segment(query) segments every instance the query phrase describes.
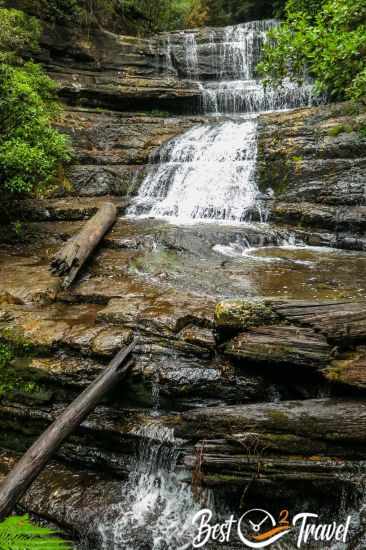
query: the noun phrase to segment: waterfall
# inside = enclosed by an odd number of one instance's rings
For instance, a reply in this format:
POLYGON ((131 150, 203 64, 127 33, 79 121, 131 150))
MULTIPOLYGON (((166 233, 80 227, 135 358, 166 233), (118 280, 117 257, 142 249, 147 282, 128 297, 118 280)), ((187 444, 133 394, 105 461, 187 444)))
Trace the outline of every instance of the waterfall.
POLYGON ((213 122, 209 117, 207 123, 196 126, 161 147, 151 160, 151 167, 128 214, 170 219, 177 223, 204 221, 244 222, 250 220, 254 212, 257 218, 266 219, 267 214, 257 199, 260 194, 256 183, 257 135, 256 115, 262 111, 281 110, 311 105, 317 101, 310 82, 301 86, 288 80, 277 89, 265 87, 256 73, 256 67, 261 57, 261 51, 268 38, 268 31, 279 23, 274 20, 251 22, 234 26, 203 31, 185 31, 164 35, 164 43, 168 44, 167 59, 167 70, 171 70, 172 66, 179 67, 178 72, 189 80, 194 80, 200 86, 202 111, 207 115, 215 114, 227 119, 213 122))
POLYGON ((155 217, 173 217, 186 222, 197 219, 244 221, 251 213, 258 191, 255 181, 255 165, 257 153, 256 132, 256 120, 226 121, 219 124, 197 126, 167 144, 160 149, 157 163, 147 176, 141 187, 138 199, 134 205, 135 213, 147 213, 155 217))
POLYGON ((122 488, 121 503, 108 511, 108 518, 103 518, 100 523, 99 530, 102 542, 102 550, 136 550, 140 548, 152 550, 182 549, 189 548, 192 537, 192 518, 201 507, 200 503, 195 500, 190 485, 182 482, 175 471, 179 453, 173 435, 173 431, 155 423, 141 428, 135 433, 140 439, 134 463, 129 478, 122 488))
POLYGON ((196 79, 198 76, 198 53, 196 39, 194 33, 185 34, 185 48, 186 56, 185 54, 186 68, 187 74, 190 79, 196 79))
POLYGON ((198 44, 196 32, 183 33, 183 41, 175 45, 175 51, 183 46, 183 56, 185 60, 183 71, 188 79, 199 81, 202 93, 202 112, 215 114, 232 113, 257 113, 263 111, 281 110, 304 106, 310 106, 317 101, 311 82, 307 82, 302 85, 286 80, 280 88, 265 87, 259 78, 256 69, 261 57, 263 45, 268 42, 268 32, 279 24, 277 20, 252 21, 251 22, 219 29, 212 29, 209 34, 208 40, 198 44))

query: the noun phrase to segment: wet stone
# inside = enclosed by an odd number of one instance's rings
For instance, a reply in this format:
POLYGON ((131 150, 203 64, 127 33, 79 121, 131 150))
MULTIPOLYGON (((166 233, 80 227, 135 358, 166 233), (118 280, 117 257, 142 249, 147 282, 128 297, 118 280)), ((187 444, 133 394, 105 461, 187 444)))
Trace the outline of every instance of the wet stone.
POLYGON ((207 328, 194 326, 195 325, 189 325, 180 331, 179 335, 181 339, 189 343, 200 346, 205 347, 212 349, 216 346, 216 342, 213 331, 207 328))

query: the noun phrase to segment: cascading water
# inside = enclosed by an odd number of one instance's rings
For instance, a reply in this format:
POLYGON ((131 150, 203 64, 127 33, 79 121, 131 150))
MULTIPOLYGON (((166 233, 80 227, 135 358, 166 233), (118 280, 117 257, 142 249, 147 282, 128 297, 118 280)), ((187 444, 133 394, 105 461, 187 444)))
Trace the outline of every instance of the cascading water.
POLYGON ((192 537, 192 517, 200 508, 200 504, 195 500, 190 486, 181 482, 178 475, 175 471, 179 453, 174 440, 173 431, 156 423, 141 428, 136 434, 140 440, 134 464, 128 480, 122 489, 121 503, 108 511, 108 517, 101 520, 99 527, 103 550, 136 550, 140 548, 152 550, 182 549, 189 548, 192 537))
POLYGON ((240 221, 246 219, 255 202, 258 191, 255 181, 255 164, 257 152, 256 135, 256 122, 252 120, 242 122, 226 121, 219 124, 196 126, 183 135, 171 141, 159 150, 159 163, 155 165, 142 184, 135 210, 156 217, 174 217, 186 222, 197 219, 206 219, 240 221))
MULTIPOLYGON (((311 84, 300 86, 287 82, 280 90, 265 89, 255 72, 268 31, 278 23, 272 20, 244 24, 224 29, 212 29, 205 40, 196 31, 176 33, 164 37, 166 70, 170 75, 175 69, 188 80, 194 80, 201 89, 202 111, 208 115, 206 123, 197 125, 164 145, 151 159, 151 167, 128 214, 163 218, 185 223, 206 220, 212 221, 243 222, 250 219, 254 211, 263 214, 258 201, 259 192, 256 182, 257 138, 257 113, 268 110, 287 109, 311 104, 313 100, 311 84), (220 115, 220 119, 212 118, 211 114, 220 115)), ((156 550, 188 548, 192 539, 191 520, 200 505, 195 501, 191 488, 181 483, 175 471, 178 455, 170 432, 164 430, 157 432, 149 428, 148 433, 142 433, 143 441, 128 481, 124 487, 120 506, 112 522, 104 521, 101 530, 104 550, 148 548, 156 550)))
POLYGON ((260 59, 263 45, 268 39, 268 31, 278 23, 273 20, 252 22, 222 29, 212 29, 205 40, 198 36, 198 31, 176 33, 165 37, 167 70, 171 70, 174 59, 181 59, 181 71, 187 79, 196 81, 200 86, 202 97, 202 109, 205 114, 230 115, 230 120, 226 119, 197 126, 161 147, 160 151, 151 160, 152 166, 140 188, 138 196, 129 210, 129 214, 170 219, 180 223, 207 220, 212 221, 243 222, 251 219, 254 211, 261 222, 267 216, 257 199, 260 195, 255 179, 257 151, 256 135, 257 125, 255 114, 264 111, 293 108, 312 104, 315 100, 311 83, 299 86, 289 80, 279 89, 265 88, 256 75, 256 67, 260 59))
MULTIPOLYGON (((213 78, 202 80, 202 102, 204 112, 217 114, 228 113, 257 113, 265 111, 283 110, 313 104, 316 99, 310 82, 300 86, 288 80, 284 82, 282 86, 277 88, 265 87, 258 77, 256 68, 260 60, 263 46, 268 40, 268 32, 279 23, 275 20, 249 22, 242 25, 227 27, 222 31, 217 31, 217 36, 210 40, 209 47, 209 57, 216 60, 212 71, 213 78)), ((199 63, 199 58, 196 53, 197 63, 199 63)), ((195 72, 199 72, 198 65, 195 72)))

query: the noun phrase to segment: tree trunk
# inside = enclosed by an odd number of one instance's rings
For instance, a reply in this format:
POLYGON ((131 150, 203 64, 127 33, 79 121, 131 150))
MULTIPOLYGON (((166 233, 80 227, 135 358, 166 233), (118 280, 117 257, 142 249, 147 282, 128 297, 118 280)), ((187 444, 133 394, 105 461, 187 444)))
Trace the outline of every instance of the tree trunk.
POLYGON ((62 288, 68 288, 73 282, 82 266, 110 228, 115 222, 117 215, 117 210, 114 204, 106 202, 91 219, 87 222, 83 228, 76 236, 72 237, 60 251, 56 254, 51 263, 51 269, 52 273, 64 278, 62 284, 62 288))
POLYGON ((52 456, 56 452, 63 442, 81 423, 107 393, 111 389, 125 376, 130 367, 130 362, 123 366, 135 347, 135 340, 129 346, 118 353, 103 373, 79 396, 68 406, 58 419, 56 419, 23 456, 0 486, 0 520, 10 514, 17 502, 24 494, 34 480, 40 473, 52 456))

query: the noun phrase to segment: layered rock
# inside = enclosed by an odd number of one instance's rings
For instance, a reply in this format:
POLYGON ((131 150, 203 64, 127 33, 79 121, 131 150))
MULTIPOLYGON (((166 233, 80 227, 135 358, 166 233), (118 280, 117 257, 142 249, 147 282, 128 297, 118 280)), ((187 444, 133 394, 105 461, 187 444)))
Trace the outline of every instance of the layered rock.
POLYGON ((261 189, 272 188, 276 198, 272 212, 273 220, 299 225, 330 229, 338 235, 337 240, 345 239, 344 232, 348 231, 354 240, 363 241, 365 229, 366 180, 365 175, 366 166, 364 129, 366 125, 366 112, 363 106, 356 107, 346 103, 299 110, 293 112, 269 114, 260 116, 258 178, 261 189))
POLYGON ((186 117, 182 118, 162 116, 149 116, 142 114, 124 114, 114 111, 102 111, 87 109, 70 108, 65 111, 59 123, 60 129, 69 135, 74 147, 74 158, 72 166, 66 171, 66 176, 70 183, 69 188, 64 182, 64 192, 82 197, 91 197, 109 195, 130 196, 136 193, 149 167, 150 158, 157 149, 165 142, 188 129, 193 125, 202 122, 201 118, 186 117))
POLYGON ((174 112, 191 112, 196 110, 200 95, 198 86, 191 82, 186 82, 177 78, 174 71, 169 73, 166 61, 166 52, 161 50, 157 41, 117 35, 101 29, 93 28, 86 34, 74 28, 53 26, 45 29, 41 42, 42 50, 40 58, 49 73, 57 81, 60 96, 69 103, 97 107, 108 107, 123 111, 138 110, 168 109, 174 112))

